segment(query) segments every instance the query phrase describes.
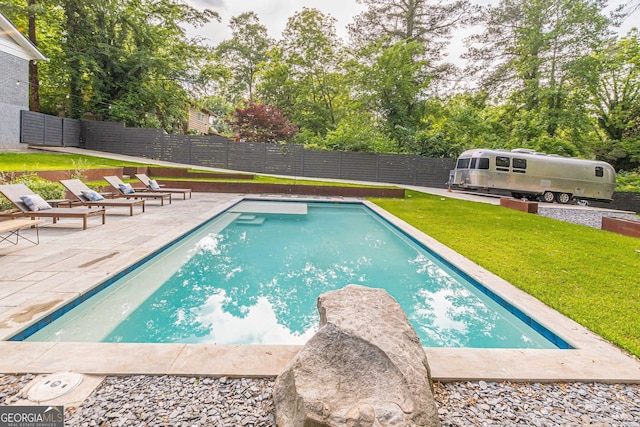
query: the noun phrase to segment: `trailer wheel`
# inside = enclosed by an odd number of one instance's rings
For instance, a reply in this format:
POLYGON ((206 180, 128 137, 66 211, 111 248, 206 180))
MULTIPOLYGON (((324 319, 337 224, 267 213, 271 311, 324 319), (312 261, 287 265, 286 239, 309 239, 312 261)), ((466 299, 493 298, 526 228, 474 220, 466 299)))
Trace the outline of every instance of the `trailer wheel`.
POLYGON ((557 199, 560 204, 567 204, 571 199, 571 195, 566 193, 560 193, 557 195, 557 199))
POLYGON ((555 194, 551 192, 547 191, 545 191, 542 195, 542 201, 549 203, 553 203, 555 200, 555 194))

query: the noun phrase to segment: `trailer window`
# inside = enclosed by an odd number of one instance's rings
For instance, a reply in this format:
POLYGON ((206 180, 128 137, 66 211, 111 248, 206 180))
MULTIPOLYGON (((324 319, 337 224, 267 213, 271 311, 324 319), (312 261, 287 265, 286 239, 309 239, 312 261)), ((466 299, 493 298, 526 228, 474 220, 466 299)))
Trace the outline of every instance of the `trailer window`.
POLYGON ((489 159, 487 158, 472 158, 471 161, 469 169, 489 169, 489 159))
POLYGON ((526 169, 527 165, 526 159, 516 158, 514 158, 513 161, 513 168, 524 169, 526 169))
POLYGON ((603 177, 604 175, 604 171, 603 167, 597 166, 595 168, 595 176, 598 177, 603 177))
POLYGON ((496 159, 496 166, 499 167, 507 167, 507 169, 510 165, 510 158, 508 157, 497 156, 496 159))
POLYGON ((478 158, 477 160, 477 164, 476 168, 479 169, 489 169, 489 158, 478 158))
POLYGON ((470 158, 459 158, 456 165, 456 169, 467 169, 469 168, 470 158))

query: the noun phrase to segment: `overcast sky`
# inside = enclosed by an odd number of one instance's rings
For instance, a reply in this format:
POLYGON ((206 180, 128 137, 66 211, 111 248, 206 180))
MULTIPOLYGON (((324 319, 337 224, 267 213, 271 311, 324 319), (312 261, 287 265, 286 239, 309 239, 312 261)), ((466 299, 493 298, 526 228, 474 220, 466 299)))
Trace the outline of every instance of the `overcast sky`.
MULTIPOLYGON (((279 39, 288 19, 304 7, 315 8, 334 17, 337 21, 336 26, 337 34, 347 42, 348 36, 346 26, 352 22, 354 16, 364 10, 363 6, 356 3, 356 0, 186 0, 188 4, 198 9, 209 8, 219 13, 222 19, 221 23, 214 22, 203 28, 197 30, 197 34, 209 39, 213 45, 231 37, 228 25, 231 18, 244 12, 255 11, 259 17, 260 23, 266 26, 270 37, 279 39)), ((467 35, 470 31, 465 29, 464 34, 460 34, 453 40, 449 59, 455 62, 456 57, 462 52, 463 48, 461 40, 463 35, 467 35)), ((640 13, 636 12, 633 16, 628 19, 621 30, 623 35, 635 24, 637 26, 640 21, 640 13)), ((499 0, 470 0, 474 3, 481 5, 496 4, 499 0)), ((612 0, 609 2, 612 7, 624 0, 612 0)))
POLYGON ((356 4, 356 0, 187 0, 187 3, 199 9, 209 8, 219 13, 222 19, 222 23, 216 23, 208 25, 205 32, 201 30, 197 33, 209 38, 214 44, 231 37, 228 25, 230 18, 248 11, 253 11, 257 13, 261 23, 267 27, 270 37, 279 39, 288 19, 304 7, 315 8, 337 19, 336 28, 338 35, 346 39, 347 34, 346 25, 352 22, 352 17, 364 10, 363 6, 356 4))

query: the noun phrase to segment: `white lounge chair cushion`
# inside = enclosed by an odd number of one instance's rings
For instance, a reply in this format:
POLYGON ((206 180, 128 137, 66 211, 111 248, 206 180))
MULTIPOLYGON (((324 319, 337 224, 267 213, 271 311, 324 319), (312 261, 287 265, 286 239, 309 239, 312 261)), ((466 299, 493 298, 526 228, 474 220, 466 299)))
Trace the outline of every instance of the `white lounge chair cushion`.
POLYGON ((91 201, 99 201, 104 200, 104 197, 100 194, 93 190, 83 190, 81 192, 84 197, 91 201))
POLYGON ((25 204, 30 211, 38 211, 50 209, 52 208, 41 196, 37 195, 27 195, 19 197, 25 204))
POLYGON ((131 194, 135 193, 135 189, 130 185, 132 184, 119 184, 119 185, 120 192, 121 190, 123 194, 131 194))
POLYGON ((155 190, 160 190, 161 188, 159 184, 158 184, 156 180, 150 179, 149 181, 149 185, 150 189, 155 190))

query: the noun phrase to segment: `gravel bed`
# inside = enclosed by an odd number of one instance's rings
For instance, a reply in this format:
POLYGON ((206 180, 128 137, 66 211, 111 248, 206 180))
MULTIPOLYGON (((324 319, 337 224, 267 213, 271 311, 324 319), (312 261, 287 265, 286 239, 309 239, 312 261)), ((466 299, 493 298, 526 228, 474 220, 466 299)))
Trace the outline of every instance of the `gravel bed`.
POLYGON ((538 208, 538 215, 573 223, 588 226, 594 228, 601 229, 602 216, 621 218, 640 221, 640 217, 633 214, 616 212, 603 210, 587 209, 580 209, 568 207, 560 208, 555 207, 553 208, 546 207, 539 205, 538 208))
POLYGON ((496 383, 480 381, 476 383, 467 382, 434 384, 435 394, 443 427, 455 426, 548 426, 581 427, 585 426, 614 427, 640 427, 640 385, 623 385, 591 383, 548 384, 534 383, 521 384, 507 383, 496 383))
POLYGON ((0 406, 8 405, 11 399, 16 397, 19 393, 30 381, 36 377, 34 374, 28 374, 19 376, 11 375, 0 375, 0 406))
MULTIPOLYGON (((273 379, 251 379, 205 378, 139 375, 126 377, 107 377, 97 389, 77 408, 66 408, 65 426, 225 426, 274 426, 272 391, 274 383, 273 379)), ((443 426, 545 426, 640 427, 640 385, 585 383, 553 384, 530 383, 522 384, 487 382, 434 383, 434 387, 439 416, 443 426)), ((0 376, 0 405, 9 403, 20 397, 19 392, 35 375, 12 376, 0 376)))

